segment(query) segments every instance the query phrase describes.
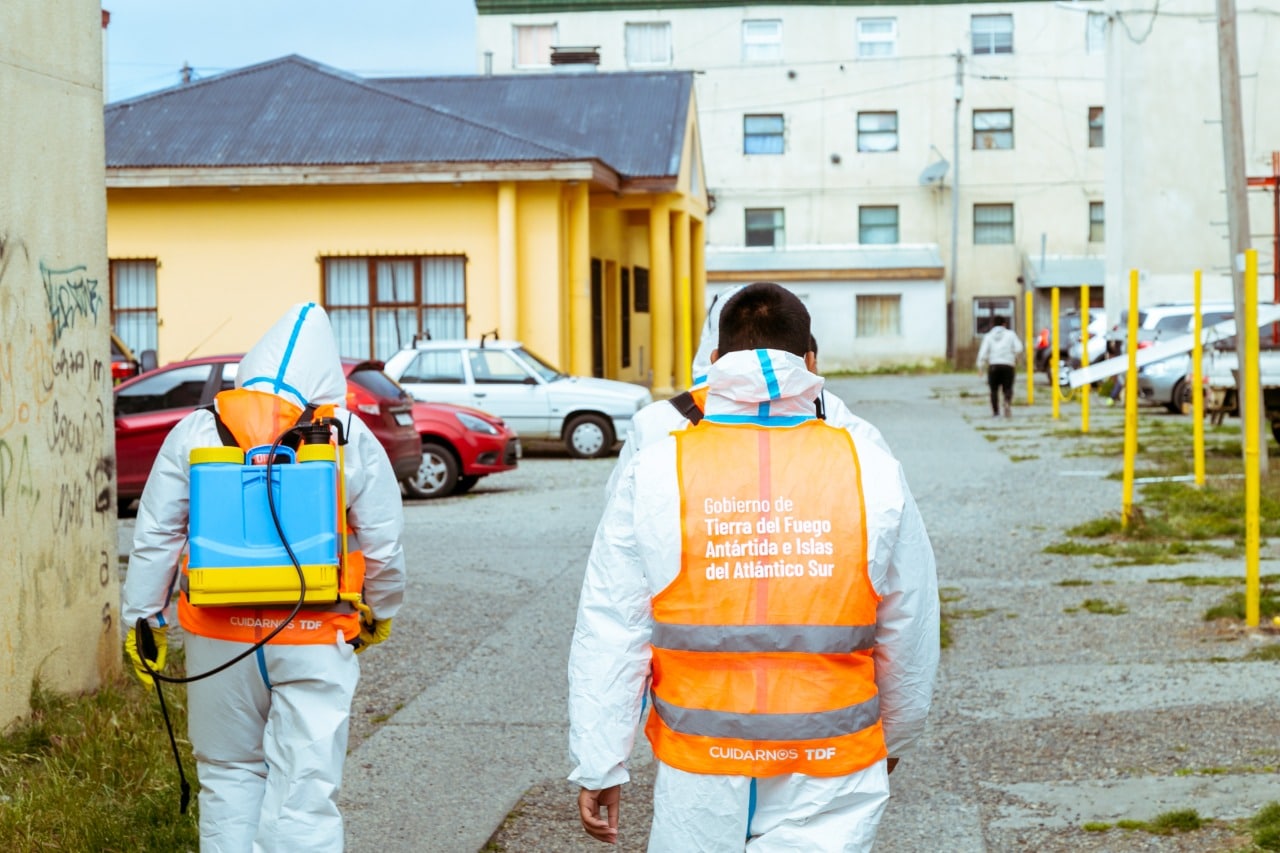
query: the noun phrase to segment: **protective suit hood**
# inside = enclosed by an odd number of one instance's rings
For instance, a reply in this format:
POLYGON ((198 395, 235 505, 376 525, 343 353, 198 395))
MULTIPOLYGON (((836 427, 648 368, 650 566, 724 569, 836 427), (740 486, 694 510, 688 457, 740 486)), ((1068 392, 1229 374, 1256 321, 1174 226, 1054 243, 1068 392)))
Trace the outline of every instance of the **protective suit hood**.
POLYGON ((711 354, 718 346, 719 321, 722 309, 729 299, 747 285, 743 284, 729 287, 718 293, 713 299, 704 321, 697 351, 694 356, 691 367, 692 377, 695 384, 704 381, 711 367, 711 354))
POLYGON ((314 303, 300 303, 290 308, 241 359, 236 378, 236 387, 275 394, 303 408, 309 404, 317 406, 328 404, 339 405, 345 401, 346 383, 329 318, 323 308, 314 303))
POLYGON ((812 412, 813 401, 822 391, 823 378, 808 371, 802 357, 781 350, 758 349, 731 352, 722 356, 711 366, 708 377, 707 414, 757 412, 762 404, 768 404, 772 414, 781 414, 790 409, 789 404, 800 403, 800 411, 812 412))

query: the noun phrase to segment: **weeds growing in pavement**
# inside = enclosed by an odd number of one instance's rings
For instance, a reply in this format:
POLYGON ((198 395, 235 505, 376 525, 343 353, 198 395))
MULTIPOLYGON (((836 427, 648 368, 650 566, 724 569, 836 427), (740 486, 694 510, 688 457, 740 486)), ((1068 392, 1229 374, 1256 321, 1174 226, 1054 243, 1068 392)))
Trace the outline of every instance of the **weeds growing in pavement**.
POLYGON ((1261 850, 1280 851, 1280 802, 1271 802, 1262 808, 1249 822, 1253 843, 1261 850))
MULTIPOLYGON (((112 851, 157 850, 195 850, 199 845, 194 799, 187 815, 179 816, 179 783, 155 694, 122 675, 91 694, 72 698, 33 684, 30 715, 0 736, 0 837, 8 841, 6 849, 112 851)), ((194 764, 186 734, 185 690, 167 686, 165 696, 189 781, 194 785, 194 764)), ((182 670, 171 658, 168 673, 182 670)))

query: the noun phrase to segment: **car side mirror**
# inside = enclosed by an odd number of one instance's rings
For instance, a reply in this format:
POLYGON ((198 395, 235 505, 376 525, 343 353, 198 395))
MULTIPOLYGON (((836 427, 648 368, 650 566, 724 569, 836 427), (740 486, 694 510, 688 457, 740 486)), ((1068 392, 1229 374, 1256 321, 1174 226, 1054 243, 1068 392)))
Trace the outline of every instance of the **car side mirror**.
POLYGON ((139 355, 140 372, 148 372, 155 369, 158 365, 157 355, 155 349, 145 349, 139 355))
POLYGON ((537 379, 531 376, 527 376, 523 379, 522 383, 528 385, 534 385, 538 384, 537 379))

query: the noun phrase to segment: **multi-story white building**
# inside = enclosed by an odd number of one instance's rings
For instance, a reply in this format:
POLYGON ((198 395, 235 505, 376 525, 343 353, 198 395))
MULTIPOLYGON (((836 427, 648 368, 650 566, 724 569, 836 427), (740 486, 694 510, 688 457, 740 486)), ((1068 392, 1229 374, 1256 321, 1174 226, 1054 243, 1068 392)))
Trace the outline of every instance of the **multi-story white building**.
MULTIPOLYGON (((1101 303, 1106 212, 1104 188, 1106 18, 1101 5, 1026 2, 876 4, 854 1, 728 4, 707 0, 478 0, 478 66, 491 74, 547 70, 555 47, 596 49, 599 70, 695 69, 708 185, 716 202, 707 226, 708 289, 758 277, 782 281, 809 300, 825 370, 914 362, 947 355, 949 314, 955 326, 951 349, 960 365, 970 365, 980 337, 996 313, 1008 316, 1022 329, 1025 288, 1046 284, 1093 284, 1092 302, 1101 303)), ((1035 310, 1043 322, 1048 299, 1037 296, 1035 310)), ((1069 307, 1077 296, 1073 289, 1062 298, 1069 307)))

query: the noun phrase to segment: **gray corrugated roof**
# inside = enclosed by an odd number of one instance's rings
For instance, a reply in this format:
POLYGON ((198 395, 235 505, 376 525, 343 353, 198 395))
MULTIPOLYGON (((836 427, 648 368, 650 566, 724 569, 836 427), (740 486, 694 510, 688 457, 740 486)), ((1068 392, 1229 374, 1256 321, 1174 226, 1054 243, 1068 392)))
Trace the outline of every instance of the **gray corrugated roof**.
POLYGON ((673 176, 678 174, 693 78, 689 72, 629 72, 625 73, 562 73, 527 75, 370 79, 370 84, 460 116, 468 116, 487 125, 501 127, 521 137, 600 158, 622 174, 633 177, 673 176))
POLYGON ((942 268, 942 261, 938 247, 933 244, 919 245, 888 245, 845 247, 791 247, 784 249, 772 249, 720 251, 708 248, 705 258, 707 272, 767 272, 821 270, 880 270, 922 268, 942 268))
POLYGON ((1105 259, 1101 257, 1058 255, 1046 256, 1042 259, 1037 255, 1026 255, 1024 259, 1024 275, 1028 284, 1033 287, 1078 287, 1082 285, 1103 286, 1105 279, 1105 259))
POLYGON ((512 162, 599 159, 624 176, 671 176, 677 171, 693 77, 687 73, 536 76, 532 78, 493 77, 364 79, 294 55, 107 106, 105 114, 107 166, 120 168, 512 162))

